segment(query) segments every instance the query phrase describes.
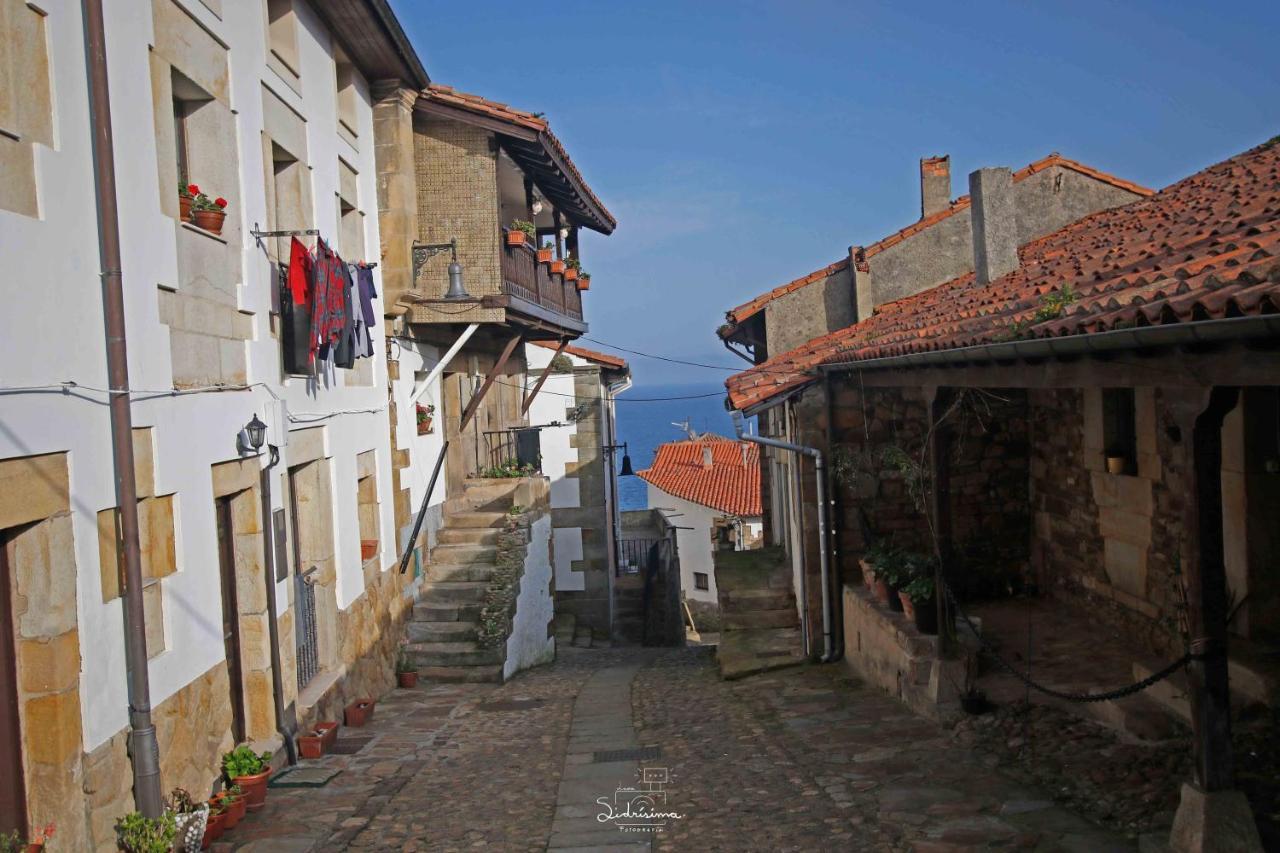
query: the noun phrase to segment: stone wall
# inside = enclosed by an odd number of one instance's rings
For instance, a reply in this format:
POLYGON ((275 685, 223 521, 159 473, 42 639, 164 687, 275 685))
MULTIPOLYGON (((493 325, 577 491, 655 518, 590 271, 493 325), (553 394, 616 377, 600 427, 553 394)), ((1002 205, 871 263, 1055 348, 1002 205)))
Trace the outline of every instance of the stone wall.
POLYGON ((770 301, 764 308, 766 336, 770 353, 782 353, 801 345, 811 339, 848 326, 857 321, 852 278, 848 265, 826 277, 770 301))

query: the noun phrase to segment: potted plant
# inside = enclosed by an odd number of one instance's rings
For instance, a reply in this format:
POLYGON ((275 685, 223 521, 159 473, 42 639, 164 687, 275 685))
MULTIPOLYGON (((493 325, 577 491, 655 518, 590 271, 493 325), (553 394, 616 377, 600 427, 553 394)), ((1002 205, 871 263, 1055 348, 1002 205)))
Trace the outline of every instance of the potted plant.
POLYGON ((118 847, 127 853, 169 853, 173 848, 178 833, 175 815, 166 809, 155 819, 148 818, 135 811, 119 819, 115 825, 118 847))
POLYGON ((339 724, 333 721, 322 721, 316 723, 314 728, 321 733, 323 744, 326 751, 331 750, 336 742, 339 724))
POLYGON ((209 812, 206 820, 204 836, 201 845, 201 849, 207 849, 212 843, 220 838, 225 830, 227 817, 226 804, 225 800, 218 796, 214 796, 208 802, 209 812))
POLYGON ((898 592, 904 613, 921 633, 931 635, 936 634, 938 629, 934 579, 932 561, 917 563, 917 569, 909 581, 898 592))
POLYGON ((507 232, 506 237, 506 242, 508 246, 520 246, 533 241, 536 239, 536 229, 532 222, 524 220, 514 220, 507 232))
POLYGON ((49 823, 43 829, 37 830, 31 838, 24 838, 17 830, 0 836, 0 853, 39 853, 43 850, 46 843, 54 835, 55 827, 54 823, 49 823))
POLYGON ((345 724, 350 727, 362 727, 373 718, 376 703, 372 698, 361 698, 346 706, 344 712, 345 724))
POLYGON ((541 263, 549 263, 553 260, 555 249, 554 244, 548 244, 537 249, 537 260, 541 263))
POLYGON ((906 581, 906 557, 900 552, 889 550, 875 561, 875 584, 873 588, 879 602, 893 612, 901 612, 902 606, 897 594, 899 587, 906 581))
POLYGON ((567 281, 575 281, 578 277, 581 267, 580 261, 575 257, 570 257, 565 262, 564 279, 567 281))
POLYGON ((222 756, 222 767, 227 780, 234 785, 239 785, 245 793, 248 811, 257 811, 262 808, 265 802, 268 781, 270 774, 270 761, 272 756, 270 752, 256 753, 246 745, 241 745, 222 756))
POLYGON ((549 269, 552 274, 563 274, 565 270, 565 262, 560 260, 552 260, 549 266, 549 269))
POLYGON ((589 290, 589 287, 591 276, 588 272, 580 270, 577 281, 577 287, 580 292, 589 290))
POLYGON ((425 435, 433 432, 433 419, 435 408, 434 404, 418 405, 416 409, 417 435, 425 435))
POLYGON ((204 836, 209 810, 208 803, 198 802, 185 788, 177 787, 172 790, 165 802, 165 809, 174 815, 176 835, 175 850, 195 851, 200 848, 204 836))
POLYGON ((862 573, 865 586, 874 593, 876 589, 876 566, 878 561, 890 559, 895 550, 890 542, 883 540, 877 540, 869 545, 859 563, 862 573))
POLYGON ((1120 450, 1111 449, 1106 452, 1106 468, 1108 473, 1117 475, 1129 473, 1130 469, 1130 463, 1128 457, 1120 450))
POLYGON ((216 795, 224 807, 226 816, 224 826, 226 830, 232 829, 244 818, 247 811, 247 800, 242 787, 233 783, 223 791, 216 795))
POLYGON ((187 189, 194 195, 191 206, 191 216, 196 226, 215 235, 220 235, 225 217, 225 210, 228 205, 228 201, 221 197, 211 198, 206 194, 195 184, 190 184, 187 189))
POLYGON ((188 184, 184 181, 180 183, 179 190, 180 221, 189 221, 191 217, 191 211, 194 198, 199 191, 199 187, 193 184, 188 184))
POLYGON ((398 687, 407 689, 415 687, 418 679, 417 667, 409 657, 405 649, 401 648, 398 654, 396 665, 396 672, 398 687))
POLYGON ((378 551, 379 543, 378 539, 361 539, 361 558, 363 562, 367 562, 375 557, 378 551))

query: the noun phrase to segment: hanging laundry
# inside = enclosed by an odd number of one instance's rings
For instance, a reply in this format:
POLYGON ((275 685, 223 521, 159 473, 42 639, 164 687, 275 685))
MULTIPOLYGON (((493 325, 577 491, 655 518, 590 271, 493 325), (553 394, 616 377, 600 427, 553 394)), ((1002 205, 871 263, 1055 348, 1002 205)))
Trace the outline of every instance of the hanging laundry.
POLYGON ((342 284, 341 293, 344 308, 343 313, 343 321, 334 350, 334 362, 336 367, 347 369, 354 367, 355 355, 355 316, 354 283, 350 265, 343 263, 341 267, 342 284))
MULTIPOLYGON (((312 354, 311 339, 312 315, 310 303, 305 299, 300 303, 295 303, 293 293, 295 264, 291 264, 288 268, 281 268, 278 285, 280 301, 283 359, 284 372, 288 374, 312 374, 312 354)), ((306 265, 309 273, 310 259, 306 257, 306 265)), ((304 285, 304 296, 308 288, 304 285)))
POLYGON ((308 301, 311 278, 311 270, 312 262, 307 248, 295 237, 291 237, 287 281, 288 289, 293 305, 305 305, 308 301))
POLYGON ((376 316, 374 312, 373 299, 377 296, 373 281, 372 269, 362 264, 355 268, 359 309, 356 313, 357 322, 356 343, 358 357, 370 357, 374 354, 373 349, 372 330, 375 326, 376 316))
POLYGON ((311 328, 313 357, 327 358, 333 345, 337 343, 345 324, 345 301, 341 259, 322 239, 318 239, 313 267, 312 308, 311 328))

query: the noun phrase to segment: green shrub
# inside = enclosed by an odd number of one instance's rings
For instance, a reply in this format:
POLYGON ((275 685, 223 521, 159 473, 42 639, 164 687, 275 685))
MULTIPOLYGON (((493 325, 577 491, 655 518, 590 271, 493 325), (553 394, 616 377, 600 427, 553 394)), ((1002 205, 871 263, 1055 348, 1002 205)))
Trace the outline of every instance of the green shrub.
POLYGON ((132 812, 117 821, 115 827, 119 847, 128 853, 167 853, 172 849, 177 833, 177 828, 174 813, 165 810, 158 818, 150 819, 137 812, 132 812))
POLYGON ((271 752, 256 753, 246 745, 241 745, 229 752, 224 754, 222 758, 222 767, 228 779, 259 774, 268 767, 272 756, 271 752))

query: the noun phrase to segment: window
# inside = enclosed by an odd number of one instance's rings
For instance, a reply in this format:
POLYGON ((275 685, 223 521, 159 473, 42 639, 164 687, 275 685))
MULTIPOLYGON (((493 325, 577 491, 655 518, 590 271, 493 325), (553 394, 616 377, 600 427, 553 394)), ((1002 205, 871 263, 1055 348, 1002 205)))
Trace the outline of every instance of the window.
POLYGON ((175 96, 173 100, 173 111, 175 138, 175 155, 178 179, 180 187, 190 183, 190 172, 188 155, 187 126, 187 108, 185 102, 175 96))
POLYGON ((172 93, 173 150, 174 171, 179 188, 195 183, 215 197, 223 187, 217 177, 224 172, 221 161, 225 156, 224 145, 230 125, 225 109, 197 84, 175 69, 169 68, 172 93))
POLYGON ((340 133, 344 131, 351 137, 348 141, 354 142, 354 138, 358 135, 356 72, 354 66, 340 49, 335 46, 334 52, 335 60, 335 86, 337 102, 337 112, 340 133))
POLYGON ((1103 390, 1103 435, 1107 469, 1109 473, 1129 475, 1136 474, 1137 447, 1135 421, 1136 402, 1134 388, 1110 388, 1103 390))
POLYGON ((707 573, 699 572, 694 572, 695 588, 699 590, 709 590, 709 577, 707 573))
POLYGON ((361 543, 361 560, 366 563, 376 559, 380 549, 379 542, 380 519, 376 477, 374 471, 376 462, 373 451, 367 451, 357 456, 357 498, 358 526, 361 543))
POLYGON ((268 63, 286 78, 296 80, 300 75, 300 67, 297 43, 297 23, 291 0, 267 0, 267 29, 269 50, 268 63))
POLYGON ((339 159, 338 216, 339 220, 338 250, 344 260, 353 261, 363 260, 365 254, 363 213, 359 210, 358 195, 358 179, 357 172, 343 160, 339 159))

